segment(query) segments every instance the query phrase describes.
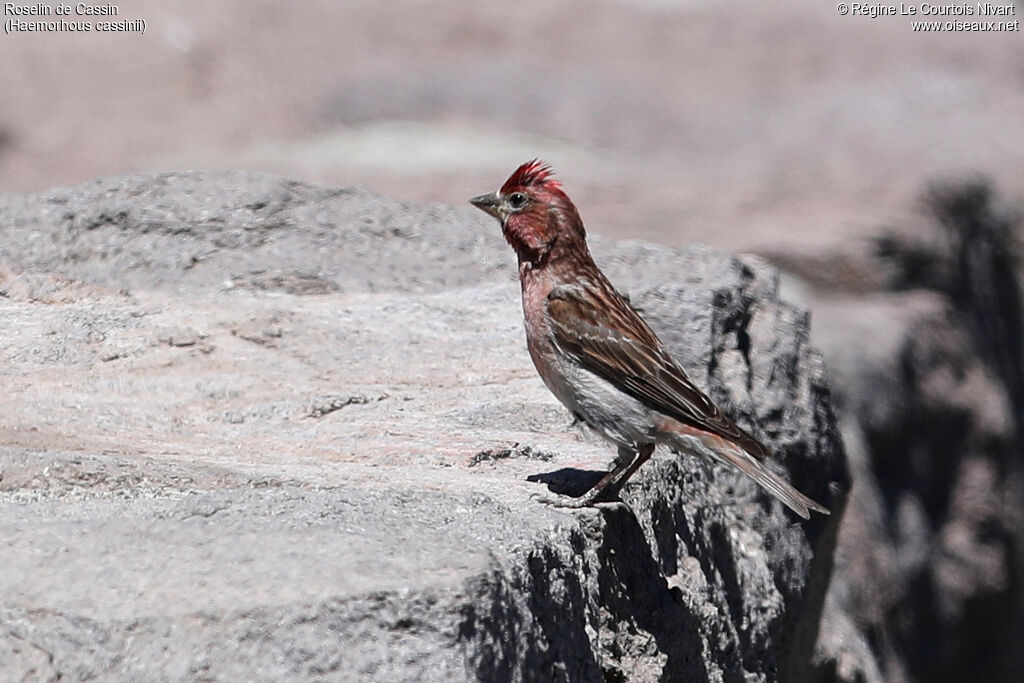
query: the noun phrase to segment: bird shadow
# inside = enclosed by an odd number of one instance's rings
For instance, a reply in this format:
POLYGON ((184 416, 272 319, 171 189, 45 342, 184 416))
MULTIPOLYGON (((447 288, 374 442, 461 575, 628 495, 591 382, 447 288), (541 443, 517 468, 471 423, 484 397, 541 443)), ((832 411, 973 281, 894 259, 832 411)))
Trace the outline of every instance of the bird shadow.
POLYGON ((549 492, 560 495, 575 497, 580 497, 592 488, 606 473, 601 471, 585 470, 577 468, 562 468, 549 472, 533 474, 526 477, 526 481, 546 484, 549 492))

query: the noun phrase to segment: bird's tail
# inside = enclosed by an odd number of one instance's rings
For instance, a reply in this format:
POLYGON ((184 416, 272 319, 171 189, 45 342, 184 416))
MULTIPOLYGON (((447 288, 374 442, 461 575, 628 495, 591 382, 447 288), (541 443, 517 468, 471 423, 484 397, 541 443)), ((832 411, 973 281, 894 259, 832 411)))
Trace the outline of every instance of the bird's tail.
POLYGON ((756 458, 739 446, 719 436, 700 430, 693 430, 693 432, 670 434, 670 441, 679 450, 691 452, 696 451, 738 469, 785 504, 804 519, 809 519, 811 510, 827 515, 831 512, 820 504, 803 494, 782 478, 768 469, 760 459, 756 458))

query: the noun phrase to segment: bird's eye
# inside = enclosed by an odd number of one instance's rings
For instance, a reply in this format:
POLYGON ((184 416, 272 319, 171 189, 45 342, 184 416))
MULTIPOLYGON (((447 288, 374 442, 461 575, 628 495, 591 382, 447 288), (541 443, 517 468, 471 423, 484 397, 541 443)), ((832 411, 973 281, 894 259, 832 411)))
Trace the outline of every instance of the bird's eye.
POLYGON ((517 210, 523 208, 527 204, 528 198, 524 193, 518 192, 513 192, 509 197, 509 203, 512 208, 517 210))

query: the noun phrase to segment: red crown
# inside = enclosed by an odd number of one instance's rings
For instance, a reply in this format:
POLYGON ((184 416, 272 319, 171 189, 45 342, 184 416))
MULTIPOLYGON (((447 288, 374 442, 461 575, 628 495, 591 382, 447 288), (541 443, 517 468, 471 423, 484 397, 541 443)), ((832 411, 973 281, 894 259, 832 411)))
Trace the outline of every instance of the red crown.
POLYGON ((534 159, 520 166, 508 179, 499 191, 505 193, 515 188, 539 187, 543 186, 549 189, 561 189, 561 185, 558 181, 553 179, 553 172, 548 164, 538 159, 534 159))

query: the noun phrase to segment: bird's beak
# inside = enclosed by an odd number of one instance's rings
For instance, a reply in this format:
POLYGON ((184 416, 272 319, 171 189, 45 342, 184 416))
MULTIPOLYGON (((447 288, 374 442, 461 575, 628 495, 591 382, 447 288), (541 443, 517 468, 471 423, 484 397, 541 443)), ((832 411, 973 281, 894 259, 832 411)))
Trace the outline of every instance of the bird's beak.
POLYGON ((469 202, 486 213, 500 220, 502 219, 499 211, 500 199, 497 193, 491 193, 475 197, 469 200, 469 202))

